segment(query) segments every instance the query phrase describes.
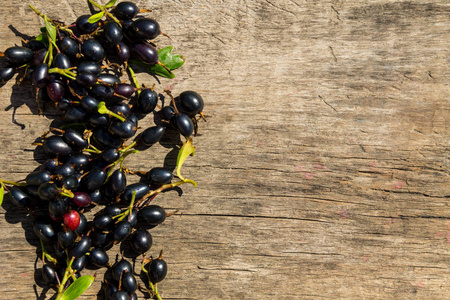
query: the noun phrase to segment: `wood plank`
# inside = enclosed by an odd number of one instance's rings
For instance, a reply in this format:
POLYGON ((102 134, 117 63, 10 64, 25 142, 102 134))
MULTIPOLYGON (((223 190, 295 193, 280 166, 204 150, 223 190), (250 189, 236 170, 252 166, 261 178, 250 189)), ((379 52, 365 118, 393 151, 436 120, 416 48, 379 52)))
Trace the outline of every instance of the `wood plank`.
MULTIPOLYGON (((181 198, 173 191, 157 197, 156 202, 169 210, 179 209, 180 213, 151 231, 154 238, 151 254, 156 255, 162 248, 169 265, 169 276, 159 286, 164 299, 445 299, 450 298, 448 276, 450 236, 449 201, 449 89, 450 7, 447 1, 418 0, 414 1, 301 1, 297 0, 233 1, 137 1, 141 6, 153 9, 151 16, 160 21, 163 30, 172 39, 158 38, 159 46, 173 44, 176 52, 186 56, 186 64, 178 71, 176 80, 161 80, 158 91, 170 87, 175 95, 187 89, 197 91, 205 98, 208 122, 199 124, 201 136, 195 137, 196 155, 186 162, 184 171, 199 183, 197 188, 185 186, 181 198)), ((31 144, 51 123, 51 118, 37 116, 30 88, 13 88, 11 82, 1 88, 0 117, 3 121, 1 130, 0 178, 21 179, 38 165, 31 144), (10 104, 17 107, 15 118, 24 128, 12 123, 10 104)), ((0 279, 0 291, 6 299, 34 299, 36 239, 31 232, 32 220, 5 201, 0 217, 1 265, 4 271, 0 279)), ((5 0, 0 8, 1 50, 21 41, 7 27, 12 25, 21 32, 32 36, 43 23, 23 4, 5 0)), ((50 15, 73 20, 88 10, 85 1, 68 0, 56 3, 45 0, 32 3, 50 15)), ((169 149, 159 145, 130 159, 126 166, 143 171, 162 164, 169 149)), ((95 299, 103 276, 100 271, 98 278, 83 299, 95 299)), ((155 81, 149 76, 140 73, 138 79, 150 85, 155 81)), ((116 247, 110 251, 112 257, 120 250, 116 247)), ((141 127, 149 126, 152 120, 145 120, 141 127)), ((39 296, 44 288, 37 285, 36 291, 39 296)), ((174 164, 171 155, 165 162, 174 164)))

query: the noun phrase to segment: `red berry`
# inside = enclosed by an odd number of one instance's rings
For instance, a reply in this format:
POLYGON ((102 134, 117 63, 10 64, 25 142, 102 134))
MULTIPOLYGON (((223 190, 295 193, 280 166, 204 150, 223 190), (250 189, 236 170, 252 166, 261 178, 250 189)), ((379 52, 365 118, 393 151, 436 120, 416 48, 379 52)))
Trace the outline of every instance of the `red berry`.
POLYGON ((91 200, 89 194, 82 192, 75 192, 73 197, 72 200, 74 204, 80 207, 83 207, 88 206, 91 202, 91 200))
POLYGON ((80 217, 79 213, 73 210, 72 210, 63 215, 64 221, 64 225, 70 230, 75 231, 78 227, 80 223, 80 217))

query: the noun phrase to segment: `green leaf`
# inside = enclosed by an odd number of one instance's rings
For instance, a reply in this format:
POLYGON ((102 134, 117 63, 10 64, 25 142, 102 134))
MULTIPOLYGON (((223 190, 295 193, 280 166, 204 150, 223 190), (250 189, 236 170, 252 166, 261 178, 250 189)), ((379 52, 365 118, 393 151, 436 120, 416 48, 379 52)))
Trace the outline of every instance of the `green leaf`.
MULTIPOLYGON (((173 47, 168 45, 168 47, 158 50, 159 61, 172 71, 180 67, 184 64, 185 60, 183 56, 179 55, 172 55, 173 47)), ((152 72, 158 75, 168 78, 174 78, 175 75, 168 72, 163 66, 156 64, 157 65, 152 65, 148 67, 148 71, 152 72)))
POLYGON ((106 5, 104 5, 105 8, 109 8, 113 6, 114 6, 117 1, 118 0, 113 0, 109 1, 106 5))
POLYGON ((192 140, 188 139, 183 145, 180 150, 178 154, 176 167, 177 175, 182 181, 185 178, 181 176, 181 168, 184 162, 188 156, 193 156, 195 152, 195 148, 192 144, 192 140))
POLYGON ((88 22, 91 23, 95 23, 101 20, 103 17, 105 13, 105 11, 100 11, 100 12, 95 14, 90 17, 89 16, 88 22))
POLYGON ((45 26, 47 34, 51 41, 56 42, 56 30, 55 26, 51 24, 48 20, 46 16, 44 18, 45 26))
POLYGON ((1 184, 0 193, 0 205, 1 207, 4 197, 4 186, 5 185, 1 184))
POLYGON ((84 291, 88 289, 93 282, 95 278, 93 276, 85 275, 84 275, 75 280, 65 291, 62 296, 61 300, 73 300, 79 297, 84 291))

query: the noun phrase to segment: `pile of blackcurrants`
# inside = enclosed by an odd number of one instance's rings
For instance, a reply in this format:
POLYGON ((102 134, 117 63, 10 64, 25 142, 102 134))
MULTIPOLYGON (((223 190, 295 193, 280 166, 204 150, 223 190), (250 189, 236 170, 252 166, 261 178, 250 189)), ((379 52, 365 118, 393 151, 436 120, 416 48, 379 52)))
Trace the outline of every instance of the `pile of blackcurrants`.
POLYGON ((96 268, 106 268, 107 275, 102 285, 106 299, 137 299, 136 292, 137 288, 153 297, 161 299, 156 284, 166 277, 167 265, 160 254, 156 258, 144 256, 152 247, 152 236, 148 230, 162 223, 170 215, 161 206, 149 204, 160 193, 188 182, 196 186, 195 181, 182 177, 180 169, 187 156, 195 154, 191 136, 197 135, 198 121, 204 118, 202 97, 194 91, 183 91, 176 100, 168 89, 161 93, 138 83, 134 70, 144 68, 150 74, 173 78, 173 70, 185 63, 181 55, 171 55, 172 47, 158 50, 152 40, 161 34, 159 23, 150 18, 136 16, 141 12, 150 12, 139 8, 133 2, 122 2, 115 6, 117 0, 112 0, 104 6, 89 0, 90 4, 100 11, 92 15, 83 15, 70 25, 48 17, 30 5, 30 8, 45 20, 39 36, 19 46, 10 47, 0 55, 10 65, 0 70, 0 81, 2 85, 18 73, 18 83, 30 78, 35 90, 39 114, 43 105, 53 104, 62 116, 35 144, 42 148, 49 158, 40 167, 19 181, 0 180, 0 203, 6 189, 8 197, 15 205, 28 210, 34 219, 34 231, 39 239, 42 250, 42 278, 47 285, 57 287, 56 299, 70 300, 78 297, 93 283, 94 277, 80 274, 87 264, 96 268), (167 131, 177 132, 187 140, 180 144, 176 166, 176 175, 168 168, 156 167, 147 172, 132 171, 123 165, 127 156, 158 143, 167 131), (136 258, 142 254, 141 276, 147 279, 140 285, 132 264, 122 256, 116 263, 110 261, 107 251, 117 244, 121 244, 121 250, 129 251, 127 257, 136 258), (162 116, 154 125, 144 130, 135 137, 139 120, 151 113, 162 116), (141 175, 140 182, 127 185, 127 174, 141 175), (94 208, 96 212, 92 220, 88 220, 86 212, 94 208), (168 99, 170 104, 159 106, 158 101, 168 99), (121 79, 124 72, 129 74, 130 81, 121 79))

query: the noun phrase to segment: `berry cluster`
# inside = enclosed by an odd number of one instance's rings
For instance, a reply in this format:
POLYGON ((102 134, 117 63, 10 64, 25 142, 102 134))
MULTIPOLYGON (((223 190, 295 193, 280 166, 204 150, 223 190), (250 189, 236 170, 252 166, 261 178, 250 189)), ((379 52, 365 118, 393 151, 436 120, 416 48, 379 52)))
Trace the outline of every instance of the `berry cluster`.
POLYGON ((57 288, 56 299, 70 300, 78 297, 93 283, 94 277, 80 274, 88 263, 95 268, 106 268, 110 276, 105 278, 103 289, 107 299, 137 299, 136 292, 138 287, 161 300, 156 284, 165 278, 168 267, 161 254, 155 258, 145 258, 152 245, 152 236, 148 230, 165 221, 170 214, 158 205, 149 205, 160 192, 188 183, 196 186, 196 182, 182 176, 180 170, 186 158, 195 153, 191 137, 197 134, 198 121, 203 118, 203 98, 195 91, 184 91, 175 99, 169 90, 164 91, 170 101, 169 105, 158 105, 159 100, 167 99, 153 88, 139 85, 133 67, 144 67, 150 74, 173 78, 173 70, 185 63, 181 55, 171 55, 172 47, 158 50, 152 40, 162 34, 158 22, 150 18, 137 17, 138 13, 150 11, 141 9, 131 2, 122 2, 115 6, 117 0, 112 0, 103 6, 89 0, 100 11, 92 15, 83 15, 70 25, 48 17, 30 5, 30 8, 45 20, 40 35, 21 46, 9 47, 1 55, 10 66, 0 69, 0 81, 3 85, 17 73, 21 73, 18 83, 29 78, 35 88, 37 105, 41 114, 41 103, 53 103, 62 116, 35 145, 41 146, 48 158, 43 164, 20 181, 0 180, 0 203, 5 190, 9 191, 8 198, 17 206, 29 210, 35 219, 33 228, 42 246, 42 277, 46 284, 57 288), (179 149, 175 176, 171 170, 163 167, 154 167, 147 172, 133 171, 124 166, 125 158, 157 143, 170 130, 179 132, 186 140, 179 149), (113 265, 106 252, 116 244, 128 250, 128 258, 143 255, 141 270, 149 282, 139 286, 132 264, 123 257, 113 265), (136 136, 139 120, 152 113, 161 117, 154 124, 136 136), (138 183, 127 184, 127 174, 142 176, 138 183), (90 221, 86 213, 93 208, 97 211, 90 221), (129 74, 130 81, 121 79, 124 72, 129 74))

